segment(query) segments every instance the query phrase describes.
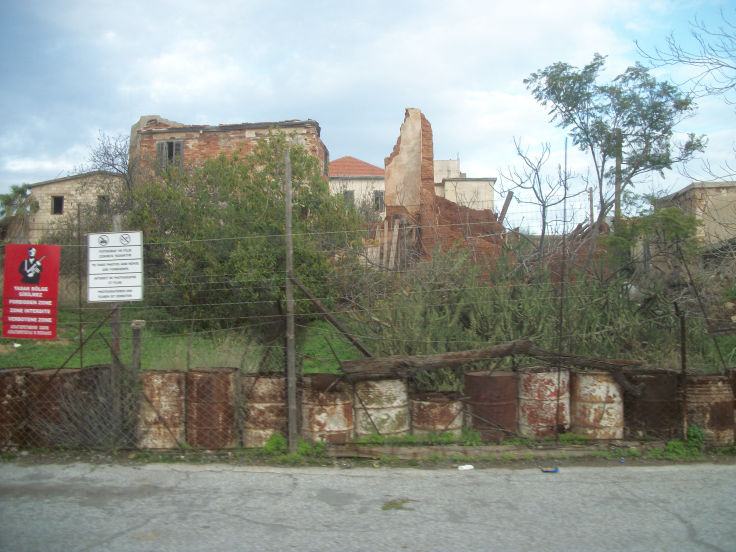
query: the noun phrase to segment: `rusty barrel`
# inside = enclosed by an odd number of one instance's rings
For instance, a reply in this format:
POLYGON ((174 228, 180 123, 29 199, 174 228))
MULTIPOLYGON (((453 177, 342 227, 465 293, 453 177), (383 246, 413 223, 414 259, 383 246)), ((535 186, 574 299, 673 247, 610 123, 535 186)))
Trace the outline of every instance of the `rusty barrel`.
POLYGON ((426 435, 432 433, 438 433, 449 432, 458 437, 462 433, 463 421, 463 404, 454 393, 429 392, 416 394, 410 396, 411 416, 411 429, 413 435, 426 435))
POLYGON ((734 440, 734 402, 733 392, 728 376, 716 375, 689 375, 686 379, 686 397, 688 425, 697 425, 704 431, 708 444, 720 446, 732 444, 734 440))
POLYGON ((408 388, 406 380, 400 379, 386 379, 384 380, 375 380, 359 381, 354 384, 354 402, 356 436, 360 437, 376 433, 383 435, 404 435, 410 432, 408 388))
POLYGON ((33 367, 18 367, 0 370, 0 447, 18 446, 22 445, 24 430, 23 425, 26 419, 28 404, 28 392, 26 374, 31 371, 33 367))
POLYGON ((243 445, 249 448, 262 448, 275 432, 287 436, 287 391, 286 378, 274 375, 245 375, 240 379, 238 396, 243 445))
POLYGON ((235 446, 237 442, 237 434, 235 422, 234 393, 234 382, 235 368, 217 368, 203 369, 186 371, 186 432, 187 442, 194 447, 209 449, 221 449, 235 446))
POLYGON ((682 436, 682 407, 680 377, 680 373, 663 370, 655 370, 637 371, 632 370, 623 373, 633 389, 625 389, 623 397, 624 407, 625 432, 628 437, 638 439, 646 437, 652 437, 658 439, 670 440, 682 436))
POLYGON ((518 409, 519 431, 521 435, 532 437, 545 437, 554 436, 568 430, 570 426, 570 402, 569 385, 570 377, 568 369, 541 366, 522 369, 518 374, 518 409))
POLYGON ((465 391, 468 401, 471 427, 479 431, 484 441, 497 441, 516 434, 518 419, 518 403, 517 376, 516 372, 494 371, 480 371, 478 372, 467 372, 464 379, 465 391))
POLYGON ((302 412, 302 436, 308 441, 342 444, 352 441, 354 432, 352 389, 350 385, 339 380, 339 376, 332 374, 308 374, 303 377, 302 412))
POLYGON ((576 434, 586 435, 595 439, 623 439, 624 427, 623 402, 621 390, 610 373, 601 371, 572 371, 570 380, 571 398, 571 431, 576 434))
POLYGON ((186 400, 186 375, 184 371, 143 371, 141 375, 142 397, 137 427, 138 433, 138 447, 146 449, 169 449, 182 446, 186 441, 186 411, 185 406, 186 400))
POLYGON ((44 446, 50 446, 64 443, 68 435, 74 431, 70 415, 79 410, 81 405, 75 403, 79 400, 79 370, 75 369, 52 370, 33 370, 26 374, 28 391, 28 428, 26 445, 31 447, 44 446))

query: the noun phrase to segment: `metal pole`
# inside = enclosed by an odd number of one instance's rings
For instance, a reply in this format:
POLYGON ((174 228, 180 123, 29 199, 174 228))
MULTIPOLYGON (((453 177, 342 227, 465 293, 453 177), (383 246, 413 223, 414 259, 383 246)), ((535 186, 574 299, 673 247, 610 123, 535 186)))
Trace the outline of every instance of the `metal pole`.
POLYGON ((135 377, 140 373, 141 368, 142 338, 141 340, 142 331, 146 324, 145 320, 134 320, 131 322, 132 336, 132 353, 131 372, 132 380, 135 381, 135 377))
POLYGON ((685 315, 679 308, 677 302, 674 302, 674 306, 675 312, 679 319, 680 333, 680 347, 681 361, 680 384, 680 393, 682 417, 682 438, 687 439, 688 422, 687 409, 687 362, 686 339, 687 337, 685 315))
MULTIPOLYGON (((111 368, 113 388, 113 408, 112 419, 113 429, 116 435, 121 427, 122 417, 123 381, 123 367, 120 360, 121 340, 121 316, 119 303, 111 304, 110 331, 111 368)), ((122 223, 120 215, 114 215, 112 223, 112 228, 113 232, 121 232, 122 223)))
MULTIPOLYGON (((78 278, 78 326, 79 340, 81 346, 83 341, 83 313, 82 309, 83 305, 82 300, 82 294, 83 290, 82 281, 82 247, 81 224, 81 204, 77 205, 78 222, 77 226, 78 240, 77 254, 78 270, 77 274, 78 278)), ((83 346, 80 347, 80 369, 84 368, 83 351, 83 346)))
MULTIPOLYGON (((113 312, 111 318, 110 326, 111 330, 111 347, 112 351, 111 362, 114 371, 121 372, 122 368, 119 361, 121 346, 121 326, 120 303, 114 303, 110 306, 113 312)), ((121 232, 122 228, 121 215, 114 215, 112 227, 113 232, 121 232)))
POLYGON ((293 248, 292 225, 292 181, 290 154, 287 143, 284 155, 285 173, 285 223, 286 245, 286 339, 288 425, 288 444, 290 453, 295 453, 297 449, 297 431, 298 425, 297 390, 295 356, 294 298, 292 277, 293 273, 293 248))

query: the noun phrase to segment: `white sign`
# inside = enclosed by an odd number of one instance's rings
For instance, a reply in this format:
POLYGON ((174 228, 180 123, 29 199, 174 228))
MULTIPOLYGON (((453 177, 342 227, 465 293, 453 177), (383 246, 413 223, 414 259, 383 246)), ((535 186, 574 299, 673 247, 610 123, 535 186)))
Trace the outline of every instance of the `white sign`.
POLYGON ((142 300, 143 278, 142 238, 141 232, 117 232, 100 234, 88 234, 88 302, 109 302, 138 301, 142 300))

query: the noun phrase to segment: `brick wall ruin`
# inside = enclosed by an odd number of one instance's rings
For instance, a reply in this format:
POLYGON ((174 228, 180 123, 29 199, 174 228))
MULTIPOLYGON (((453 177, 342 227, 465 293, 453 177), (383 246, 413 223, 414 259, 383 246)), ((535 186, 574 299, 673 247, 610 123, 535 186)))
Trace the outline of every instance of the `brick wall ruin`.
POLYGON ((326 176, 329 163, 329 152, 320 137, 320 125, 314 120, 294 120, 271 122, 212 125, 187 125, 164 119, 157 115, 143 116, 131 127, 130 148, 130 159, 138 161, 141 166, 149 166, 157 159, 157 144, 168 142, 181 142, 181 162, 186 165, 198 165, 221 154, 239 153, 245 155, 251 154, 260 139, 267 137, 276 129, 294 136, 294 141, 303 146, 317 159, 326 176))
POLYGON ((388 266, 402 266, 393 260, 402 255, 402 251, 396 252, 391 250, 397 244, 404 244, 405 249, 414 249, 415 254, 425 259, 431 258, 432 253, 437 247, 446 252, 459 243, 470 249, 472 258, 478 262, 493 260, 499 256, 505 237, 505 231, 496 214, 490 209, 474 209, 463 206, 436 195, 434 177, 433 137, 430 123, 419 109, 407 108, 397 143, 390 156, 385 159, 386 199, 386 222, 380 224, 376 232, 377 240, 381 245, 380 264, 388 266), (389 236, 390 228, 395 228, 396 237, 389 236))

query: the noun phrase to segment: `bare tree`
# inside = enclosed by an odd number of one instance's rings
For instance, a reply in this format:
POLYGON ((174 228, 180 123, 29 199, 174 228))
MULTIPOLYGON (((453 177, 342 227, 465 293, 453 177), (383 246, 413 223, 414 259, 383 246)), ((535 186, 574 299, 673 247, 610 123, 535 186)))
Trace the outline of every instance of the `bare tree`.
POLYGON ((647 52, 637 42, 637 47, 648 63, 654 67, 686 65, 696 69, 696 73, 683 84, 690 84, 694 95, 711 95, 722 96, 727 103, 736 104, 736 9, 730 17, 721 9, 722 24, 714 28, 707 26, 702 20, 695 18, 691 24, 691 34, 696 44, 693 49, 684 47, 672 34, 667 37, 665 48, 657 48, 651 53, 647 52))
MULTIPOLYGON (((695 18, 691 24, 690 34, 695 42, 692 48, 683 46, 673 33, 669 35, 663 48, 657 48, 652 52, 648 52, 637 43, 637 48, 648 64, 653 67, 676 66, 681 65, 693 68, 696 72, 680 85, 690 87, 692 95, 696 97, 709 96, 720 96, 727 104, 736 105, 736 9, 729 15, 721 9, 721 24, 715 27, 708 26, 701 19, 695 18)), ((716 169, 707 160, 703 160, 702 169, 710 180, 733 180, 736 175, 736 164, 728 161, 716 169)), ((683 167, 682 172, 684 176, 696 181, 700 179, 683 167)), ((736 144, 733 149, 736 160, 736 144)))
POLYGON ((526 194, 514 194, 518 202, 535 205, 539 208, 541 220, 539 241, 535 244, 537 261, 540 267, 545 253, 545 239, 548 234, 550 209, 565 202, 569 198, 566 184, 569 177, 560 168, 556 177, 545 173, 545 166, 550 158, 550 143, 543 143, 540 147, 539 154, 535 156, 529 153, 528 148, 524 148, 520 139, 514 138, 514 145, 518 156, 521 160, 521 167, 511 167, 501 177, 512 183, 511 190, 522 190, 531 193, 532 199, 522 199, 526 194))

